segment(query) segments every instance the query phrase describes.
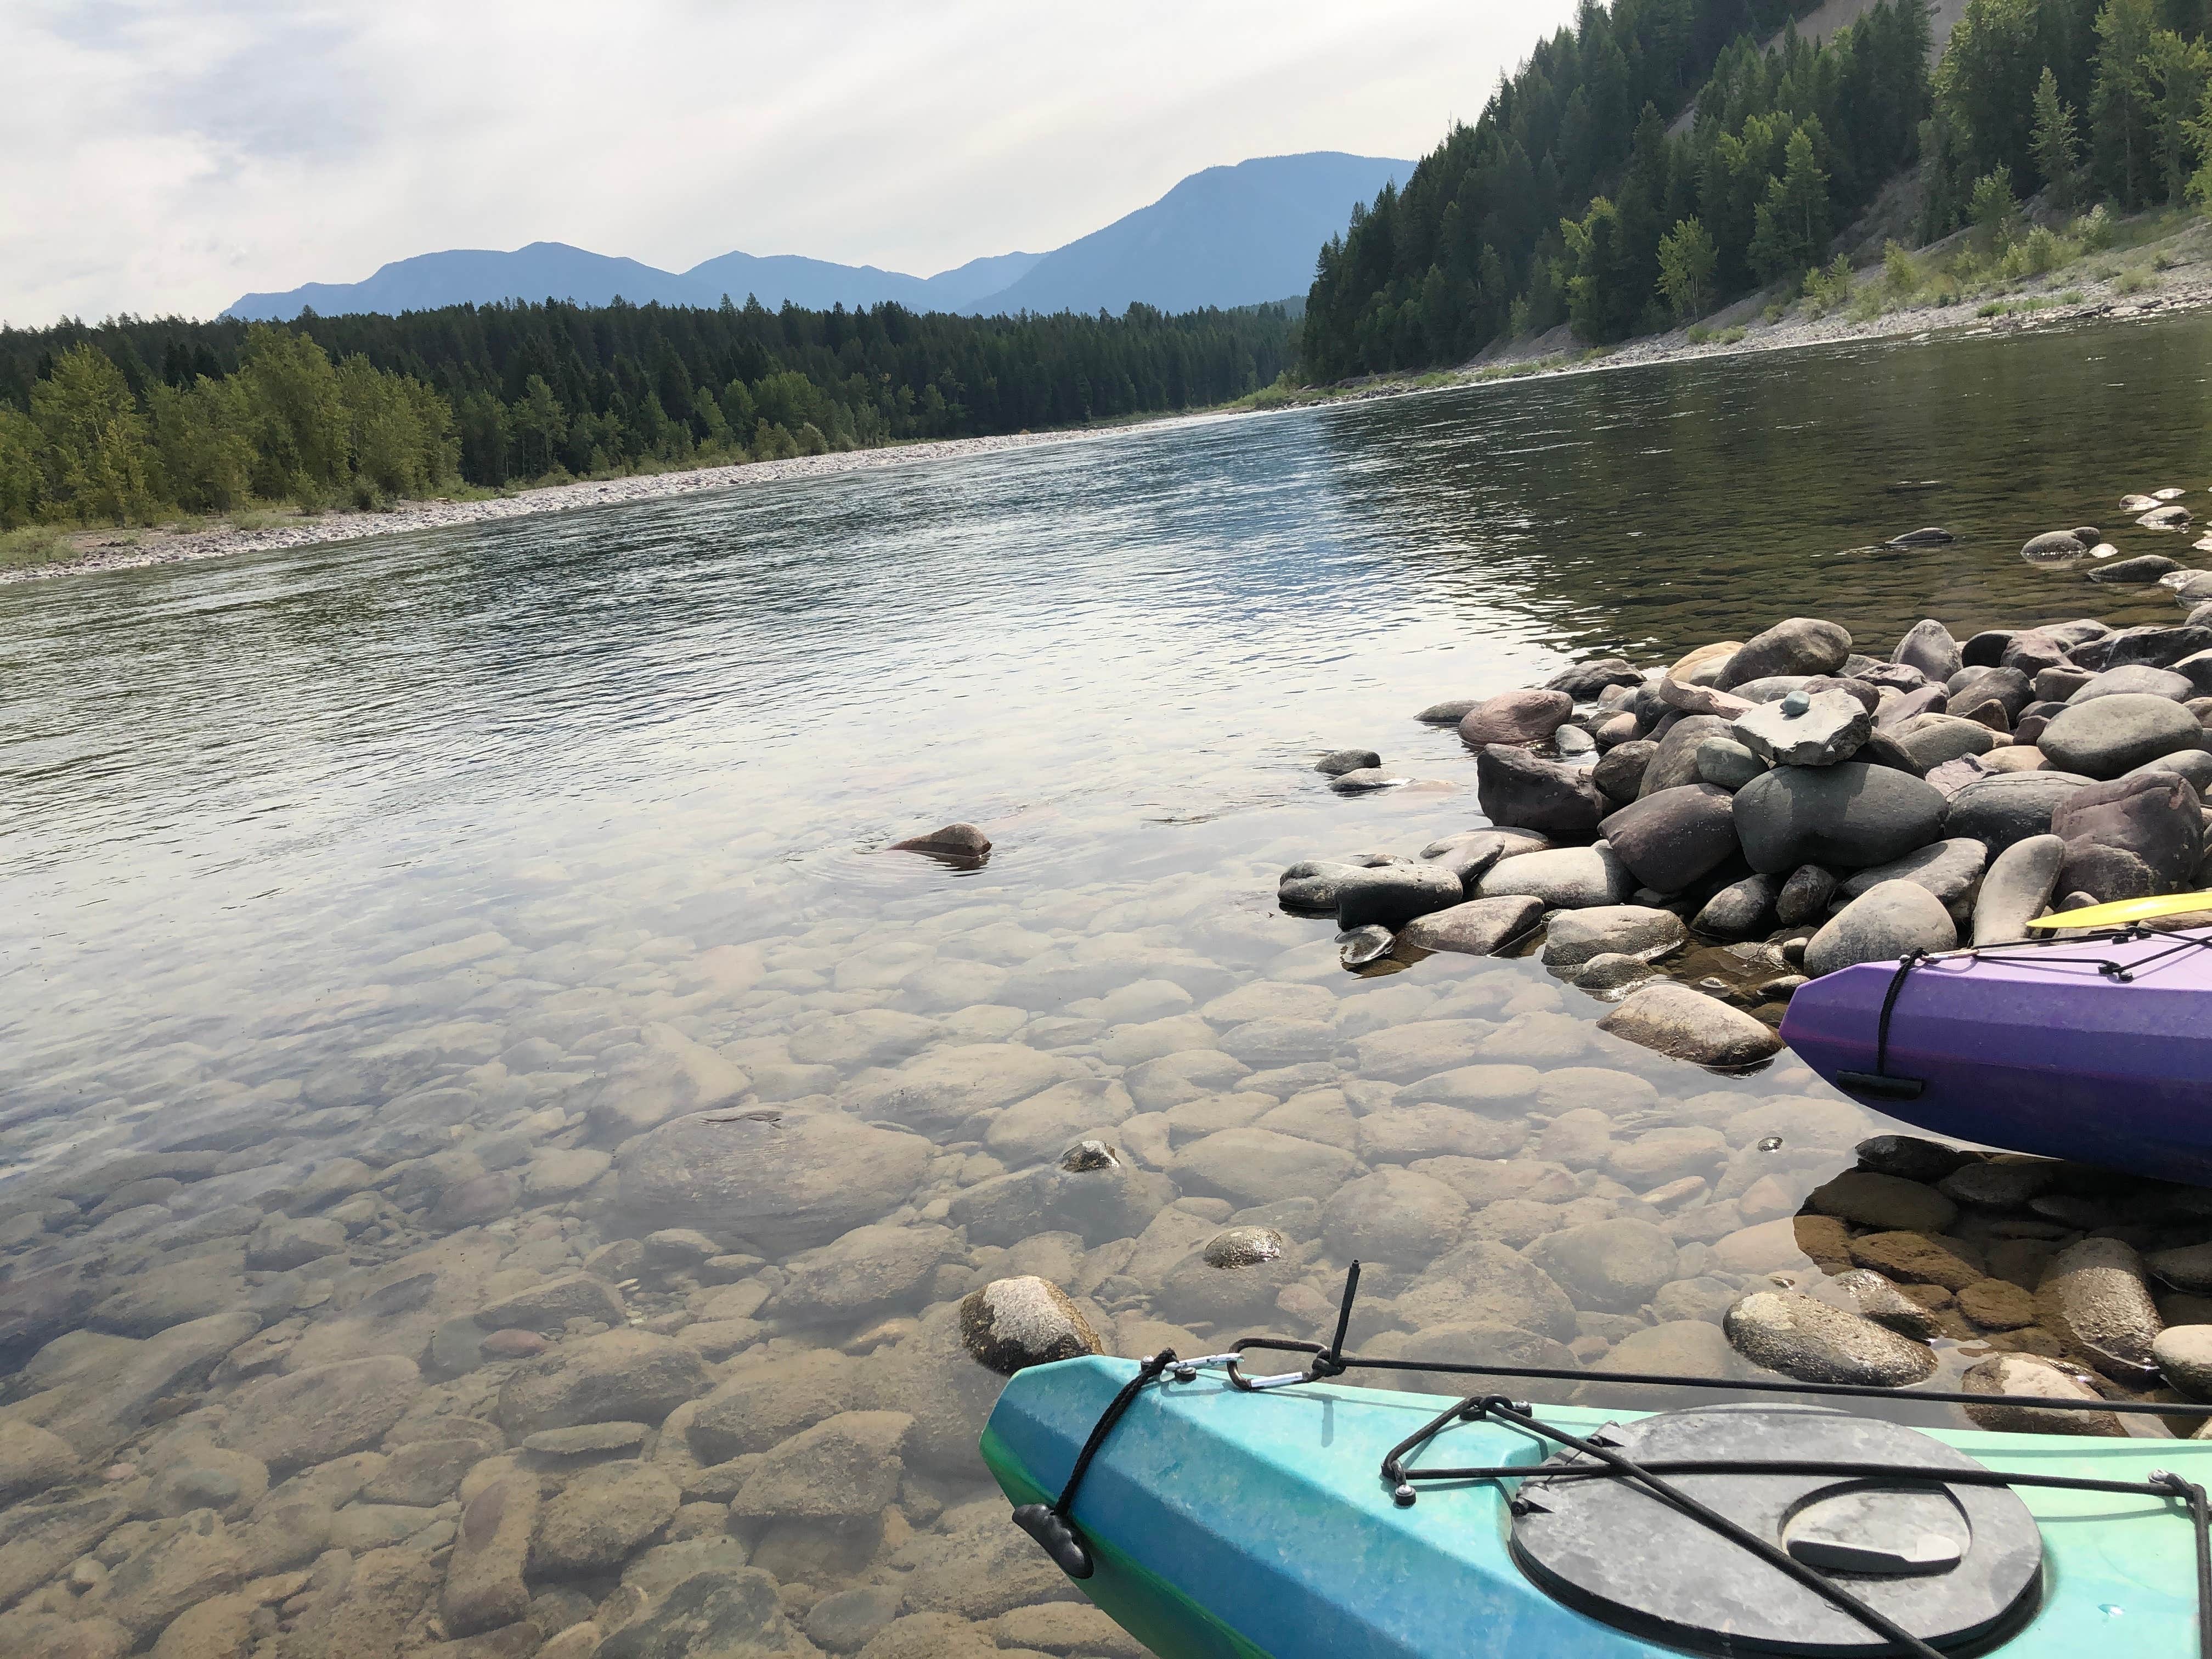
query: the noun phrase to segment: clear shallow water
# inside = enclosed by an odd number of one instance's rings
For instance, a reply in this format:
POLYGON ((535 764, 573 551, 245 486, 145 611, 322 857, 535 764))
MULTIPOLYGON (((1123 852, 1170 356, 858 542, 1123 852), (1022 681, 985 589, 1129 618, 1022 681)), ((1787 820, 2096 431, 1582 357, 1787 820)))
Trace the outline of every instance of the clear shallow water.
MULTIPOLYGON (((1162 1163, 1213 1130, 1299 1103, 1288 1122, 1361 1152, 1357 1123, 1419 1079, 1363 1042, 1422 1020, 1471 1019, 1454 1061, 1528 1065, 1543 1079, 1501 1109, 1497 1146, 1549 1211, 1489 1212, 1501 1187, 1407 1222, 1374 1282, 1377 1327, 1420 1332, 1423 1273, 1462 1241, 1652 1214, 1680 1252, 1665 1326, 1711 1324, 1753 1261, 1728 1236, 1788 1212, 1875 1121, 1790 1063, 1726 1081, 1616 1045, 1589 1028, 1603 1008, 1527 963, 1434 960, 1382 981, 1343 976, 1321 926, 1274 910, 1273 873, 1297 858, 1419 845, 1476 822, 1471 760, 1411 714, 1431 701, 1521 685, 1585 653, 1656 660, 1799 613, 1831 617, 1880 653, 1922 615, 1966 632, 2092 613, 2113 622, 2172 619, 2171 603, 2021 566, 2018 544, 2039 530, 2100 522, 2125 552, 2184 553, 2186 539, 2126 527, 2113 504, 2124 491, 2200 483, 2209 323, 2181 320, 2005 340, 1874 346, 1484 388, 1319 411, 1139 430, 1087 443, 438 534, 0 589, 0 1222, 16 1282, 102 1263, 100 1288, 188 1259, 216 1285, 193 1308, 253 1305, 280 1329, 272 1376, 364 1352, 420 1356, 434 1324, 313 1335, 439 1249, 434 1311, 450 1318, 658 1224, 615 1205, 615 1173, 568 1188, 550 1174, 483 1218, 446 1210, 387 1108, 439 1088, 464 1091, 441 1143, 497 1173, 620 1143, 596 1108, 660 1055, 639 1031, 670 1027, 756 1085, 728 1098, 808 1111, 866 1098, 875 1066, 985 1042, 1037 1052, 1146 1120, 1132 1142, 1162 1163), (242 1237, 187 1237, 197 1219, 258 1203, 282 1213, 316 1170, 360 1152, 371 1185, 342 1251, 287 1269, 241 1267, 242 1237), (1134 1077, 1152 1054, 1231 1043, 1264 985, 1323 1015, 1327 1046, 1174 1102, 1134 1077), (223 1165, 108 1212, 95 1179, 79 1220, 21 1219, 103 1159, 215 1140, 223 1165), (1620 1150, 1658 1126, 1705 1133, 1679 1161, 1711 1182, 1692 1217, 1638 1206, 1654 1164, 1620 1150), (881 848, 955 817, 982 823, 999 847, 986 869, 959 874, 881 848), (1346 800, 1309 769, 1321 750, 1370 745, 1419 787, 1346 800), (1957 532, 1952 545, 1894 553, 1868 544, 1925 522, 1957 532), (927 1024, 880 1041, 853 1017, 884 1008, 927 1024)), ((1207 1320, 1161 1288, 1171 1226, 1136 1257, 1115 1237, 1016 1249, 959 1242, 897 1298, 837 1317, 779 1304, 781 1261, 766 1268, 763 1323, 716 1371, 836 1350, 861 1376, 933 1352, 928 1311, 1005 1271, 1060 1277, 1125 1346, 1207 1320)), ((738 1531, 802 1618, 816 1596, 877 1580, 925 1583, 906 1607, 995 1607, 927 1547, 952 1537, 979 1469, 912 1449, 893 1536, 738 1531)), ((957 1218, 957 1194, 1036 1155, 989 1146, 988 1112, 931 1132, 939 1153, 891 1218, 925 1227, 957 1218)), ((714 1289, 686 1267, 631 1279, 628 1316, 680 1341, 714 1289)), ((1595 1362, 1654 1316, 1570 1285, 1576 1356, 1595 1362)), ((415 1406, 491 1418, 502 1361, 425 1381, 415 1406)), ((258 1380, 238 1369, 179 1383, 164 1409, 188 1426, 258 1380)), ((1308 1295, 1332 1285, 1342 1252, 1303 1211, 1278 1216, 1304 1252, 1308 1295)), ((1271 1194, 1187 1180, 1183 1212, 1200 1233, 1271 1194)), ((160 1465, 184 1443, 149 1422, 86 1451, 160 1465)), ((619 1565, 532 1577, 602 1600, 619 1565)), ((88 1292, 15 1336, 102 1322, 88 1292)), ((1677 1331, 1680 1363, 1718 1358, 1677 1331)))

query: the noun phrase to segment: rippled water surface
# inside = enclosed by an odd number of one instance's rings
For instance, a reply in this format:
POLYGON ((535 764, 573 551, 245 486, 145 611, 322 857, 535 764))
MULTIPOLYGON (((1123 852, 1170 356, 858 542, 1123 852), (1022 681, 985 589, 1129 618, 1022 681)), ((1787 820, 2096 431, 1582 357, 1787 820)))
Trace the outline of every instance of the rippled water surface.
POLYGON ((649 1624, 674 1582, 708 1571, 763 1589, 755 1623, 787 1619, 842 1652, 898 1612, 984 1620, 1023 1647, 1019 1608, 1065 1593, 990 1497, 971 1444, 995 1382, 960 1355, 951 1304, 1011 1273, 1056 1280, 1119 1351, 1318 1321, 1352 1249, 1368 1258, 1374 1340, 1510 1346, 1546 1363, 1728 1364, 1717 1320, 1750 1274, 1801 1261, 1770 1231, 1877 1121, 1791 1062, 1724 1080, 1596 1034, 1601 1006, 1527 962, 1436 957, 1380 981, 1343 975, 1324 926, 1275 910, 1274 872, 1296 859, 1419 845, 1480 821, 1458 739, 1409 718, 1427 702, 1524 684, 1582 653, 1655 660, 1798 613, 1833 618, 1879 654, 1923 615, 1969 631, 2083 615, 2163 621, 2172 604, 2022 565, 2028 534, 2100 522, 2124 552, 2184 550, 2117 514, 2123 492, 2202 482, 2208 323, 2188 319, 2018 337, 1779 355, 1136 430, 1094 441, 430 535, 0 588, 0 1361, 17 1413, 58 1438, 51 1466, 0 1499, 55 1492, 80 1522, 42 1555, 0 1541, 0 1621, 114 1620, 134 1644, 250 1580, 249 1636, 290 1659, 339 1621, 400 1654, 473 1629, 649 1624), (630 1139, 700 1108, 738 1109, 733 1135, 830 1130, 774 1168, 721 1151, 735 1187, 680 1203, 630 1139), (1546 1258, 1573 1308, 1457 1307, 1434 1264, 1484 1239, 1546 1258), (500 1587, 456 1613, 460 1505, 503 1480, 538 1493, 500 1587), (1249 1306, 1206 1279, 1191 1254, 1235 1218, 1281 1231, 1292 1251, 1249 1306), (1056 1206, 1042 1170, 1085 1130, 1122 1142, 1133 1185, 1119 1206, 1056 1206), (1664 1281, 1543 1250, 1546 1236, 1625 1218, 1659 1230, 1664 1281), (1428 1076, 1481 1064, 1498 1092, 1445 1146, 1405 1127, 1428 1076), (860 1436, 875 1477, 802 1504, 789 1474, 824 1432, 860 1436), (983 825, 998 850, 970 872, 883 849, 952 818, 983 825), (1329 793, 1313 758, 1369 745, 1416 785, 1361 799, 1329 793), (1959 540, 1901 552, 1869 544, 1929 522, 1959 540), (559 1437, 604 1419, 644 1425, 586 1446, 559 1437), (1708 1183, 1686 1207, 1639 1196, 1691 1176, 1708 1183), (594 1365, 612 1378, 592 1406, 562 1390, 594 1365))

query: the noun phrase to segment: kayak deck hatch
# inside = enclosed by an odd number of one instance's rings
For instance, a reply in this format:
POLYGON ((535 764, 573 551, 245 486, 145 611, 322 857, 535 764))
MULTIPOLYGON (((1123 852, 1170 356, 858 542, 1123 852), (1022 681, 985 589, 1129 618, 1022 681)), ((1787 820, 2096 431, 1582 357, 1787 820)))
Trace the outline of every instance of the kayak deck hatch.
POLYGON ((2212 1417, 2212 1407, 1955 1393, 1361 1358, 1343 1349, 1359 1273, 1353 1263, 1331 1343, 1248 1337, 1223 1355, 1132 1362, 1090 1358, 1025 1370, 1008 1384, 982 1449, 1024 1526, 1097 1603, 1167 1659, 1290 1659, 1312 1655, 1772 1653, 1954 1659, 1965 1653, 2069 1654, 2119 1635, 2131 1651, 2212 1657, 2212 1513, 2203 1486, 2160 1464, 2212 1473, 2212 1443, 2073 1439, 1960 1431, 1923 1431, 1799 1401, 1708 1405, 1643 1416, 1529 1406, 1480 1392, 1452 1402, 1332 1385, 1358 1369, 1659 1384, 1743 1394, 1850 1395, 2212 1417), (1304 1370, 1254 1376, 1242 1362, 1267 1352, 1304 1356, 1304 1370), (1481 1461, 1444 1464, 1446 1446, 1481 1461), (2135 1610, 2126 1632, 2099 1629, 2135 1610))

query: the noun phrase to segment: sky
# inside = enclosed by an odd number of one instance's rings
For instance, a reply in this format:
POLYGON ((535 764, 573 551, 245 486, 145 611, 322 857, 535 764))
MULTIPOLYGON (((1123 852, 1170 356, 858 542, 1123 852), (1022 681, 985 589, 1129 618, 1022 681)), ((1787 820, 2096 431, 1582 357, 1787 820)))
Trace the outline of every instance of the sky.
POLYGON ((1118 0, 1112 5, 853 0, 629 0, 617 7, 570 0, 0 0, 0 61, 9 65, 0 118, 0 320, 24 326, 117 313, 212 315, 245 293, 364 278, 386 261, 440 249, 559 240, 678 270, 722 252, 793 253, 928 275, 985 254, 1050 249, 1156 199, 1188 173, 1255 156, 1322 149, 1413 159, 1479 112, 1498 79, 1574 9, 1571 0, 1500 5, 1459 0, 1118 0))

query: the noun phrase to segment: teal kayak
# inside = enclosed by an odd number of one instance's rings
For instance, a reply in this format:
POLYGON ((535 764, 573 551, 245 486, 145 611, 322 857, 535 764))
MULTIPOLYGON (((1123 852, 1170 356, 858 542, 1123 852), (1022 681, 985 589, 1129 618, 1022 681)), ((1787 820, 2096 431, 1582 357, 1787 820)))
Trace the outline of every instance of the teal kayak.
MULTIPOLYGON (((1799 1402, 1643 1414, 1557 1407, 1507 1409, 1457 1422, 1408 1455, 1405 1445, 1451 1404, 1445 1397, 1306 1381, 1260 1393, 1232 1386, 1219 1367, 1168 1375, 1132 1393, 1103 1435, 1066 1516, 1081 1540, 1079 1588, 1161 1659, 1628 1659, 1629 1655, 1791 1652, 1869 1656, 1935 1651, 2075 1659, 2083 1655, 2199 1656, 2202 1493, 2178 1495, 2212 1480, 2212 1442, 1908 1430, 1799 1402), (1628 1447, 1683 1492, 1722 1492, 1733 1477, 1741 1519, 1766 1503, 1788 1552, 1893 1614, 1913 1638, 1906 1646, 1840 1613, 1775 1565, 1689 1519, 1642 1486, 1604 1477, 1607 1447, 1628 1447), (1837 1476, 1854 1443, 1896 1457, 1902 1443, 1927 1460, 1917 1469, 1972 1472, 1923 1479, 1837 1476), (1793 1485, 1780 1465, 1732 1476, 1696 1462, 1719 1443, 1749 1446, 1753 1457, 1820 1460, 1793 1485), (1420 1478, 1419 1492, 1382 1474, 1394 1451, 1407 1467, 1552 1469, 1532 1480, 1420 1478), (2128 1492, 2008 1484, 1989 1475, 2129 1484, 2128 1492), (1589 1455, 1508 1419, 1516 1409, 1588 1445, 1589 1455)), ((1082 1450, 1139 1367, 1093 1356, 1020 1370, 1007 1384, 981 1440, 984 1459, 1015 1505, 1054 1505, 1082 1450)))

